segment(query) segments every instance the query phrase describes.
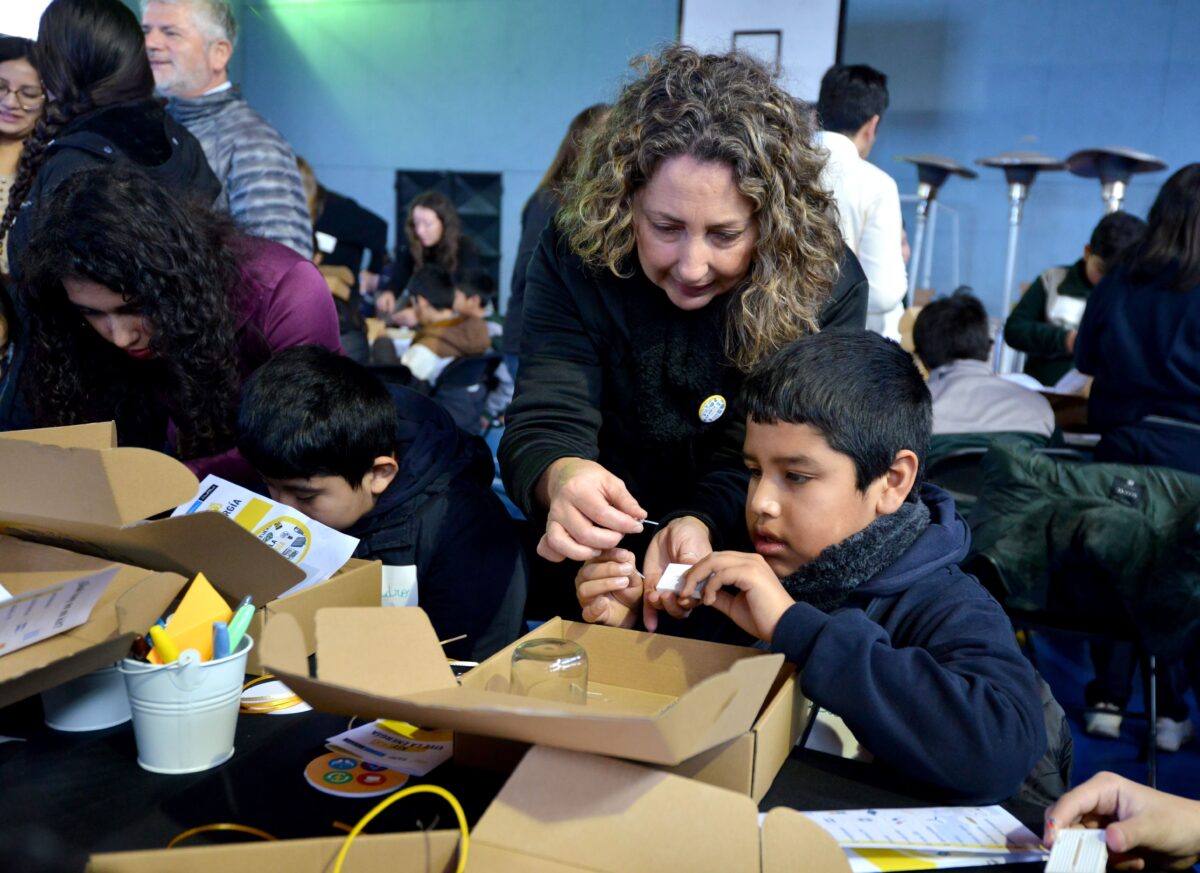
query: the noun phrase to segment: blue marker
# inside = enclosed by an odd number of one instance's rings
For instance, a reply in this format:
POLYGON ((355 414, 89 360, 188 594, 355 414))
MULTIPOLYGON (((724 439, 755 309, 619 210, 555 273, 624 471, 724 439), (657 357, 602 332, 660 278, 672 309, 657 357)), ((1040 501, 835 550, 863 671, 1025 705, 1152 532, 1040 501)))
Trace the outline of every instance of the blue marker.
POLYGON ((212 659, 216 660, 228 657, 230 653, 230 639, 227 624, 219 621, 213 623, 213 654, 212 659))

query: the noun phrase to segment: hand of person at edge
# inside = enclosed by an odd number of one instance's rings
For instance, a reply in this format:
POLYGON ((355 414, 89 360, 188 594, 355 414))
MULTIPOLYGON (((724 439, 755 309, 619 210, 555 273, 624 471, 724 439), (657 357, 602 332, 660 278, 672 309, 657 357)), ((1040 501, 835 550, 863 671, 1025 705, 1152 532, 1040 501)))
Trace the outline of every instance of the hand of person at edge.
POLYGON ((712 552, 711 536, 707 525, 699 519, 691 516, 685 516, 673 520, 655 535, 646 551, 643 563, 644 577, 643 623, 648 631, 656 631, 658 623, 658 613, 661 609, 675 618, 685 618, 691 611, 679 605, 675 593, 657 591, 655 587, 669 563, 694 564, 712 552))
POLYGON ((542 484, 548 510, 546 530, 537 547, 538 554, 553 563, 566 559, 583 561, 598 557, 603 550, 615 548, 625 535, 642 532, 641 520, 647 515, 621 480, 594 461, 577 458, 564 458, 554 462, 543 475, 542 484))

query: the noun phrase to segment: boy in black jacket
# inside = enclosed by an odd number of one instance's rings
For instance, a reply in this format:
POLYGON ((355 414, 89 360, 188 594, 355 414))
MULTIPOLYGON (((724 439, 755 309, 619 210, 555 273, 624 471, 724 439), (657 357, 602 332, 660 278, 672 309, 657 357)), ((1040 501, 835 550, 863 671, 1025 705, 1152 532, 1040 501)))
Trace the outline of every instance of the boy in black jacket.
MULTIPOLYGON (((742 397, 748 417, 744 457, 751 476, 744 513, 756 553, 723 551, 697 557, 678 595, 646 591, 645 624, 692 636, 730 636, 728 623, 710 609, 678 622, 657 614, 656 605, 675 613, 701 605, 712 607, 800 667, 803 692, 815 703, 839 715, 877 760, 962 802, 992 803, 1012 797, 1047 748, 1045 722, 1035 673, 1016 647, 1011 625, 997 602, 956 564, 966 555, 970 536, 948 493, 919 481, 931 429, 931 397, 910 356, 889 339, 865 332, 823 332, 800 340, 762 361, 745 380, 742 397)), ((629 553, 616 549, 585 565, 576 579, 586 620, 631 626, 644 595, 629 553)))
POLYGON ((435 402, 405 388, 388 388, 366 368, 323 348, 308 346, 284 350, 259 369, 245 385, 238 417, 238 445, 243 455, 264 479, 272 498, 302 511, 310 517, 360 540, 354 557, 381 560, 386 567, 415 567, 418 599, 441 639, 466 634, 466 639, 445 646, 449 657, 479 661, 511 642, 520 634, 525 591, 525 568, 512 520, 490 487, 494 471, 492 456, 481 439, 464 434, 435 402))

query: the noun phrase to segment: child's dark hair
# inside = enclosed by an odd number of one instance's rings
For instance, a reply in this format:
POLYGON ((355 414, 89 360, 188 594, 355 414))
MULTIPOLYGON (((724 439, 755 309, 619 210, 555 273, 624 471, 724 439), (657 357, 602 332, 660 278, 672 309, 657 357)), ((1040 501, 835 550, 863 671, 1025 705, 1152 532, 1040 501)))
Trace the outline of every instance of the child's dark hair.
POLYGON ((916 500, 932 428, 932 402, 928 388, 910 355, 895 342, 866 330, 860 331, 828 331, 798 339, 759 362, 745 379, 742 398, 749 419, 756 424, 807 424, 819 432, 833 450, 849 457, 855 465, 857 489, 862 492, 874 481, 888 472, 898 452, 907 448, 917 455, 920 467, 909 500, 916 500))
POLYGON ((889 101, 886 75, 868 65, 834 65, 823 75, 816 107, 824 129, 853 136, 874 115, 882 116, 888 107, 889 101))
POLYGON ((447 309, 453 307, 454 297, 454 283, 450 273, 444 268, 435 264, 428 264, 418 269, 412 276, 408 284, 408 291, 413 297, 420 296, 426 298, 430 305, 438 309, 447 309))
POLYGON ((377 458, 395 453, 397 441, 396 408, 386 386, 367 368, 322 346, 298 346, 281 351, 254 373, 244 386, 237 422, 239 451, 261 476, 272 479, 305 479, 317 476, 339 475, 357 489, 377 458))
POLYGON ((983 304, 969 292, 961 289, 949 297, 933 301, 920 311, 913 328, 913 339, 916 353, 929 371, 960 359, 988 361, 992 343, 989 332, 988 316, 983 304))
POLYGON ((487 271, 481 268, 472 268, 462 271, 457 275, 455 283, 457 288, 467 297, 480 297, 481 304, 485 306, 494 302, 496 287, 495 281, 487 271))
POLYGON ((1109 267, 1124 252, 1142 241, 1146 235, 1147 225, 1145 221, 1125 211, 1107 214, 1096 226, 1090 238, 1089 247, 1091 254, 1101 258, 1109 267))

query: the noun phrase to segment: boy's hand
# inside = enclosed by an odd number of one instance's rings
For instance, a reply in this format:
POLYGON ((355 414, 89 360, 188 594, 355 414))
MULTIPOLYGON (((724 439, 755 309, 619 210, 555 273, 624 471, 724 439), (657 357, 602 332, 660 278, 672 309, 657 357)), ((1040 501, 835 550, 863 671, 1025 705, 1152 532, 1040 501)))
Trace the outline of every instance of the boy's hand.
POLYGON ((685 618, 691 608, 679 605, 675 593, 657 591, 655 587, 669 563, 693 564, 712 552, 711 538, 708 526, 695 517, 685 516, 671 521, 655 535, 647 549, 644 562, 645 575, 644 580, 643 623, 648 631, 657 630, 658 610, 666 610, 673 618, 685 618))
POLYGON ((677 598, 681 606, 692 607, 700 603, 714 607, 729 617, 742 629, 761 640, 770 641, 781 617, 795 603, 764 558, 759 554, 727 551, 710 554, 684 574, 684 586, 677 598), (698 598, 695 594, 695 589, 702 581, 706 585, 698 598), (722 590, 726 586, 737 588, 736 594, 722 590))
POLYGON ((634 563, 634 555, 627 550, 614 548, 602 552, 600 556, 583 563, 575 579, 577 597, 583 609, 582 614, 584 621, 618 627, 630 628, 636 624, 637 607, 642 598, 642 582, 634 563))

